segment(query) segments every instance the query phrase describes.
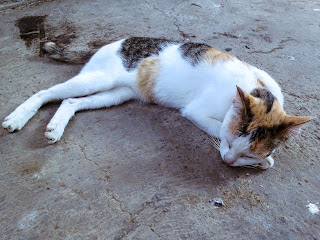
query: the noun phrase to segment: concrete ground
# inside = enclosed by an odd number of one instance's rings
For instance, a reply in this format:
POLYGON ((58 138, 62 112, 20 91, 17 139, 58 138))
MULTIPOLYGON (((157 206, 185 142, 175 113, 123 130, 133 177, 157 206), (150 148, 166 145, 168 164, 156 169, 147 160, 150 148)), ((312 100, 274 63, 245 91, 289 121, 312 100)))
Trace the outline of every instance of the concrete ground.
POLYGON ((81 66, 57 63, 42 56, 39 47, 46 39, 57 41, 71 49, 82 50, 96 48, 103 44, 129 36, 143 36, 169 38, 174 40, 204 42, 234 55, 269 72, 282 86, 285 98, 285 109, 289 114, 312 115, 317 118, 305 126, 299 137, 292 140, 275 153, 275 167, 266 171, 229 167, 222 163, 219 153, 213 147, 208 136, 199 130, 176 111, 152 105, 130 102, 108 109, 79 112, 69 124, 61 141, 53 145, 48 145, 44 137, 45 128, 60 103, 46 104, 21 131, 11 134, 4 130, 0 130, 0 239, 190 239, 320 239, 320 221, 317 209, 320 205, 319 101, 320 49, 320 5, 318 1, 256 0, 229 0, 157 1, 153 0, 131 1, 76 0, 72 1, 1 1, 0 6, 0 82, 0 118, 3 119, 30 96, 40 90, 64 81, 73 76, 80 70, 81 66), (221 198, 225 205, 221 207, 215 207, 214 198, 221 198), (27 28, 34 21, 38 22, 35 28, 27 28))

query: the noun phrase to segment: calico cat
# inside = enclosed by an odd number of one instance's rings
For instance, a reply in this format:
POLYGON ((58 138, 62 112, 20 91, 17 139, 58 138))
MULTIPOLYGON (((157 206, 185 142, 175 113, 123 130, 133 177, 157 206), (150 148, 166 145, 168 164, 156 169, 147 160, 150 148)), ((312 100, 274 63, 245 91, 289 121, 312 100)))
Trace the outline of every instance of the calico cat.
MULTIPOLYGON (((102 108, 120 104, 132 99, 161 105, 178 109, 183 117, 187 118, 199 128, 211 136, 221 139, 220 152, 223 161, 230 166, 252 166, 266 169, 273 166, 274 161, 271 155, 277 147, 298 131, 301 125, 311 120, 310 116, 289 116, 283 109, 283 96, 279 86, 267 73, 241 61, 235 57, 204 44, 187 42, 183 43, 160 39, 134 37, 118 41, 107 45, 98 50, 83 68, 78 75, 65 82, 39 92, 17 107, 4 121, 2 126, 10 132, 21 129, 42 105, 51 101, 63 100, 61 105, 47 126, 45 136, 49 143, 55 143, 60 139, 71 117, 79 110, 102 108)), ((51 58, 62 61, 71 62, 81 62, 89 55, 62 51, 54 43, 50 42, 45 44, 44 48, 51 58)))

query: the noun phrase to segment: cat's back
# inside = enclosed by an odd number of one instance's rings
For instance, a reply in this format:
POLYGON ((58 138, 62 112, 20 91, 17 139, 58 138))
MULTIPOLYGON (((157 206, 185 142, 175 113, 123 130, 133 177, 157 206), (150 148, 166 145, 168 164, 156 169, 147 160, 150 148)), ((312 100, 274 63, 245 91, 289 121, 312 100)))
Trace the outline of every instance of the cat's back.
POLYGON ((196 99, 205 98, 209 101, 216 103, 227 104, 226 108, 230 106, 232 99, 236 92, 236 85, 240 86, 249 92, 257 86, 257 79, 251 66, 239 60, 235 57, 227 53, 222 52, 206 44, 188 42, 169 46, 158 54, 158 76, 155 83, 154 91, 155 97, 160 103, 179 108, 183 107, 196 99))
POLYGON ((225 101, 230 102, 236 91, 236 85, 240 86, 248 92, 257 87, 257 78, 259 77, 261 81, 267 81, 266 87, 275 85, 274 89, 281 93, 273 79, 267 74, 239 60, 235 57, 229 54, 218 50, 206 44, 189 42, 181 43, 174 41, 165 39, 138 37, 131 37, 133 38, 124 39, 108 45, 100 49, 93 57, 85 68, 106 69, 110 69, 114 72, 123 72, 123 75, 135 76, 138 90, 141 94, 142 98, 146 100, 177 108, 182 108, 191 101, 202 96, 208 95, 211 101, 217 102, 221 102, 225 101))

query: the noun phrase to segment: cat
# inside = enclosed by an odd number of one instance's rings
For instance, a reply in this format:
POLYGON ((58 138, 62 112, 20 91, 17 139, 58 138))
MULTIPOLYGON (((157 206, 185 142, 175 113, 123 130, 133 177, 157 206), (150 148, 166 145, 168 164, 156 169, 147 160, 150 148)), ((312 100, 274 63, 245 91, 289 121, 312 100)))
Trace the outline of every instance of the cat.
MULTIPOLYGON (((183 43, 161 39, 137 37, 133 37, 111 43, 99 49, 77 75, 64 83, 58 84, 46 90, 41 91, 32 96, 13 111, 4 121, 2 126, 10 132, 21 129, 42 105, 51 101, 63 100, 61 105, 47 126, 45 134, 49 144, 59 141, 71 117, 78 111, 88 109, 94 109, 113 106, 132 99, 178 109, 183 117, 187 118, 199 128, 211 136, 220 139, 220 152, 222 160, 229 166, 250 166, 265 169, 271 168, 275 164, 272 155, 276 148, 298 132, 301 126, 313 118, 309 116, 293 116, 286 114, 283 108, 284 99, 279 86, 267 73, 242 61, 231 55, 220 51, 206 44, 189 42, 183 43)), ((87 54, 79 54, 62 50, 54 42, 48 42, 43 46, 50 58, 67 62, 80 62, 89 57, 87 54)))

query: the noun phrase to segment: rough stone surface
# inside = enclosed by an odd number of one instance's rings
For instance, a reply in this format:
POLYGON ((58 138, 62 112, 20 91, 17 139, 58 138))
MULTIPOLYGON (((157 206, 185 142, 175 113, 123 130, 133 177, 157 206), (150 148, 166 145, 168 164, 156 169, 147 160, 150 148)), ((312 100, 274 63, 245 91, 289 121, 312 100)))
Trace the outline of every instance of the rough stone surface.
POLYGON ((39 47, 45 39, 58 41, 71 49, 80 50, 96 48, 106 43, 130 36, 144 36, 203 42, 230 53, 269 72, 282 86, 285 97, 285 108, 289 114, 313 115, 317 117, 303 129, 299 137, 290 141, 275 154, 275 168, 265 171, 241 168, 231 168, 222 163, 219 153, 211 145, 210 138, 173 110, 151 105, 132 102, 108 109, 79 112, 69 124, 61 141, 53 145, 48 145, 44 137, 45 126, 58 108, 59 103, 46 104, 26 125, 22 131, 11 134, 4 130, 0 131, 0 239, 214 239, 320 239, 320 215, 310 213, 307 206, 310 202, 319 206, 320 196, 319 129, 320 23, 320 4, 316 1, 257 0, 197 1, 154 1, 118 1, 86 0, 68 1, 52 1, 4 1, 0 6, 0 82, 0 114, 1 120, 35 92, 66 80, 78 72, 82 66, 58 63, 41 56, 39 47), (42 32, 30 34, 31 40, 27 48, 26 39, 21 39, 17 21, 26 16, 45 16, 42 32), (226 205, 215 209, 214 197, 220 197, 226 205))

